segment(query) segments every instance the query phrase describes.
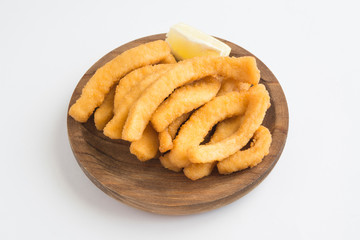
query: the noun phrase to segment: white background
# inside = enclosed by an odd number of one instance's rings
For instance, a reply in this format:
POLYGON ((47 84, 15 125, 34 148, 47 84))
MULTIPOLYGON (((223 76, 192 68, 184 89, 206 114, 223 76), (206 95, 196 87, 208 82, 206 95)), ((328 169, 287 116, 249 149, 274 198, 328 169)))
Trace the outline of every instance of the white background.
POLYGON ((360 213, 359 173, 360 165, 359 90, 360 18, 358 1, 202 1, 125 1, 0 1, 0 95, 1 109, 0 224, 0 239, 246 239, 359 239, 360 213), (290 116, 289 134, 283 154, 271 174, 252 192, 232 204, 207 213, 180 217, 155 215, 129 207, 109 197, 93 185, 82 172, 72 154, 67 137, 66 119, 68 102, 78 81, 90 66, 109 51, 136 38, 168 31, 169 27, 177 22, 185 22, 208 33, 231 41, 249 50, 263 61, 273 72, 280 82, 287 97, 290 116))

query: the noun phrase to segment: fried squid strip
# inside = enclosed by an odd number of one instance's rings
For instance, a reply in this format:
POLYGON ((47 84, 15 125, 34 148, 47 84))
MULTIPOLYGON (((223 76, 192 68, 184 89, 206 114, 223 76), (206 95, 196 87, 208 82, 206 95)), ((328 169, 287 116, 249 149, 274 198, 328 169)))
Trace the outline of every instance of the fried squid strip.
POLYGON ((240 126, 242 115, 238 116, 226 119, 218 124, 216 127, 216 129, 210 140, 208 144, 210 144, 218 142, 230 136, 238 130, 240 126))
POLYGON ((249 149, 239 151, 227 158, 218 163, 217 166, 219 173, 224 174, 229 174, 233 172, 245 169, 249 167, 253 167, 260 163, 264 157, 268 154, 272 140, 271 134, 269 130, 264 126, 260 126, 256 131, 253 137, 253 140, 249 149))
POLYGON ((114 97, 115 93, 116 86, 113 86, 110 91, 106 96, 102 104, 96 110, 94 114, 94 119, 95 125, 98 130, 103 130, 103 129, 113 116, 114 97))
POLYGON ((153 128, 150 123, 146 128, 142 136, 139 140, 132 142, 130 146, 130 152, 136 156, 140 161, 146 161, 156 157, 158 150, 159 145, 158 138, 158 134, 153 128))
MULTIPOLYGON (((139 68, 131 72, 126 75, 120 80, 118 85, 112 87, 110 91, 106 96, 102 104, 97 108, 95 112, 94 117, 95 124, 98 130, 103 130, 107 123, 111 120, 114 115, 114 109, 117 109, 121 103, 123 97, 127 93, 148 75, 152 74, 154 72, 159 70, 164 69, 164 64, 160 64, 158 65, 150 65, 139 68)), ((168 55, 172 57, 166 60, 172 62, 171 59, 175 60, 173 56, 168 55)))
POLYGON ((170 160, 169 160, 167 155, 163 155, 165 156, 160 156, 160 158, 159 158, 161 163, 163 167, 173 171, 176 172, 180 172, 182 168, 179 168, 172 164, 170 160))
POLYGON ((158 108, 152 116, 151 121, 154 128, 159 132, 164 131, 169 125, 173 121, 185 113, 189 112, 201 106, 215 97, 220 88, 221 84, 216 78, 212 77, 207 77, 207 78, 200 80, 188 85, 183 86, 175 90, 158 108))
POLYGON ((167 69, 171 66, 170 65, 164 64, 160 64, 156 65, 150 65, 139 68, 129 73, 122 78, 116 88, 115 96, 114 101, 114 112, 120 107, 122 107, 122 103, 123 99, 128 92, 132 91, 133 88, 137 87, 140 82, 141 82, 153 73, 167 69))
POLYGON ((173 142, 172 142, 175 137, 178 130, 181 125, 187 120, 191 113, 192 112, 190 112, 182 115, 176 119, 163 131, 159 133, 159 149, 162 153, 172 149, 173 147, 173 142))
POLYGON ((168 154, 169 159, 175 166, 180 168, 188 166, 191 163, 188 158, 188 149, 199 144, 203 141, 207 134, 216 123, 230 117, 244 113, 247 106, 247 97, 245 93, 242 94, 238 92, 231 92, 222 96, 216 97, 194 112, 181 128, 177 136, 173 142, 174 145, 172 150, 168 154))
POLYGON ((226 94, 227 92, 236 91, 247 91, 250 87, 251 86, 249 83, 239 82, 235 81, 231 79, 226 79, 222 81, 222 84, 220 89, 217 95, 218 96, 220 96, 226 94))
POLYGON ((237 81, 244 82, 251 84, 258 84, 260 77, 260 73, 257 67, 255 58, 251 57, 243 57, 237 58, 208 56, 206 57, 199 57, 179 62, 169 71, 164 74, 145 91, 131 108, 123 130, 122 136, 123 140, 134 141, 140 138, 151 117, 161 103, 178 87, 210 75, 218 75, 233 79, 237 81))
MULTIPOLYGON (((240 119, 243 116, 237 116, 230 118, 226 119, 218 124, 216 127, 216 129, 209 142, 211 144, 222 140, 234 133, 239 127, 239 123, 240 119)), ((205 163, 193 163, 186 167, 185 167, 183 171, 186 176, 187 177, 192 180, 196 180, 204 177, 210 175, 217 161, 213 161, 215 162, 205 163)))
POLYGON ((157 63, 171 55, 169 46, 165 41, 159 40, 157 41, 151 42, 137 46, 122 53, 98 69, 97 70, 87 83, 83 89, 80 98, 71 107, 68 114, 73 117, 77 121, 82 122, 86 122, 97 106, 100 106, 111 87, 117 83, 120 79, 122 77, 133 70, 143 66, 157 63))
POLYGON ((241 120, 239 129, 233 134, 229 137, 221 141, 211 144, 204 145, 194 144, 188 151, 188 157, 192 163, 201 163, 212 162, 216 160, 219 161, 233 154, 239 150, 247 144, 253 135, 255 131, 259 128, 265 116, 267 108, 270 104, 270 99, 269 94, 266 89, 264 85, 260 84, 250 88, 249 93, 248 99, 249 103, 244 116, 241 120))
POLYGON ((122 137, 121 133, 128 114, 129 110, 133 104, 139 97, 143 91, 157 79, 162 74, 171 68, 172 64, 165 64, 147 67, 143 70, 148 74, 145 74, 144 78, 139 78, 134 76, 134 78, 128 78, 127 82, 130 83, 118 88, 115 95, 114 105, 115 107, 114 112, 114 116, 107 124, 104 129, 104 134, 110 138, 115 139, 121 139, 122 137), (130 85, 134 86, 129 88, 130 85))

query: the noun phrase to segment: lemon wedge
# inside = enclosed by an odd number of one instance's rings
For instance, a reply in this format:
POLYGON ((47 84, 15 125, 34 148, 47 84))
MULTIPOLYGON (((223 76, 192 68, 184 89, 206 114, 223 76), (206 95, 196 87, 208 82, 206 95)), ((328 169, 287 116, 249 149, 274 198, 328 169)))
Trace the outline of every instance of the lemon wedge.
POLYGON ((176 59, 181 60, 190 58, 198 56, 207 56, 211 55, 220 56, 227 56, 230 54, 231 48, 227 45, 211 36, 183 23, 180 23, 172 26, 166 36, 166 42, 170 45, 172 52, 176 58, 176 59))

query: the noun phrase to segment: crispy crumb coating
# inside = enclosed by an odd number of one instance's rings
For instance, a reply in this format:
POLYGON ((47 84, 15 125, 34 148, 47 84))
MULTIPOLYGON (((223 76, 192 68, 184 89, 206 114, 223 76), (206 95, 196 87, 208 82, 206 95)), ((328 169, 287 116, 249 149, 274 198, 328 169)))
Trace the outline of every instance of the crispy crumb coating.
POLYGON ((76 103, 72 105, 69 111, 69 115, 79 122, 86 122, 97 106, 100 106, 111 87, 117 83, 120 79, 122 77, 133 70, 146 65, 155 64, 166 58, 171 54, 169 45, 165 41, 159 40, 157 41, 151 42, 137 46, 122 53, 98 69, 85 86, 79 99, 77 99, 76 103))
POLYGON ((183 114, 191 111, 201 106, 215 97, 220 88, 221 84, 219 80, 211 76, 181 87, 177 89, 160 105, 152 116, 151 121, 154 128, 159 132, 164 131, 169 125, 172 122, 183 114))
POLYGON ((188 158, 188 150, 193 146, 199 145, 204 139, 207 134, 215 124, 227 118, 244 113, 247 106, 247 93, 231 92, 222 96, 216 97, 194 112, 189 119, 180 129, 177 136, 173 142, 174 145, 172 150, 168 154, 169 159, 174 165, 181 168, 187 166, 191 163, 188 158))
MULTIPOLYGON (((216 129, 211 138, 209 142, 209 144, 217 142, 222 140, 228 137, 235 132, 239 128, 240 120, 242 116, 242 115, 238 116, 235 116, 231 118, 226 119, 223 121, 217 124, 216 129)), ((188 166, 183 169, 185 176, 192 180, 196 180, 204 177, 210 175, 213 169, 217 162, 218 161, 212 161, 214 162, 204 163, 192 163, 188 166)))
POLYGON ((260 77, 260 73, 257 67, 255 58, 251 57, 242 57, 238 58, 228 57, 208 57, 198 57, 182 61, 178 63, 169 71, 164 74, 142 94, 131 108, 123 130, 122 136, 123 140, 134 141, 140 138, 151 117, 158 107, 176 88, 207 76, 214 75, 224 76, 224 77, 251 84, 258 84, 260 77))
POLYGON ((187 113, 186 113, 177 118, 163 131, 159 133, 159 149, 162 153, 172 149, 173 145, 173 139, 174 139, 179 128, 188 118, 190 116, 191 112, 187 113))
POLYGON ((142 136, 139 140, 132 142, 130 146, 130 152, 136 156, 140 161, 146 161, 156 157, 158 150, 159 145, 158 138, 158 134, 153 128, 150 123, 146 128, 142 136))
POLYGON ((114 116, 107 124, 104 129, 104 134, 110 138, 115 139, 121 139, 123 127, 125 122, 128 115, 129 110, 133 104, 139 97, 144 90, 155 81, 162 74, 171 68, 172 64, 160 64, 162 65, 149 66, 136 70, 137 72, 130 77, 126 78, 123 83, 118 85, 117 90, 115 94, 114 105, 115 107, 114 112, 114 116))
POLYGON ((220 96, 227 93, 227 92, 236 91, 247 91, 250 87, 251 85, 248 83, 241 82, 235 81, 231 79, 223 79, 221 87, 217 95, 218 96, 220 96))
POLYGON ((227 158, 218 163, 217 166, 219 173, 224 174, 229 174, 233 172, 245 169, 249 167, 253 167, 260 163, 265 156, 268 155, 272 139, 270 131, 264 126, 260 126, 254 134, 252 142, 250 148, 245 150, 239 151, 227 158))
POLYGON ((270 99, 269 94, 266 89, 264 85, 260 84, 250 88, 249 92, 248 100, 249 104, 248 105, 244 116, 241 120, 239 129, 233 134, 229 137, 221 141, 211 144, 201 145, 197 144, 190 147, 187 153, 189 160, 193 163, 201 163, 212 162, 216 160, 219 161, 233 154, 239 150, 247 144, 253 135, 253 134, 260 126, 265 116, 268 107, 270 103, 270 99))
POLYGON ((114 114, 113 115, 114 103, 114 98, 116 86, 113 86, 110 91, 106 96, 102 104, 96 110, 94 114, 94 120, 96 128, 101 131, 109 121, 110 121, 114 114))
POLYGON ((193 163, 183 169, 183 171, 186 177, 192 180, 197 180, 206 176, 210 175, 213 169, 216 164, 216 161, 208 163, 193 163))
POLYGON ((165 156, 160 156, 160 162, 164 168, 166 168, 175 172, 180 172, 182 168, 179 168, 172 164, 170 160, 168 159, 167 155, 163 155, 165 156))

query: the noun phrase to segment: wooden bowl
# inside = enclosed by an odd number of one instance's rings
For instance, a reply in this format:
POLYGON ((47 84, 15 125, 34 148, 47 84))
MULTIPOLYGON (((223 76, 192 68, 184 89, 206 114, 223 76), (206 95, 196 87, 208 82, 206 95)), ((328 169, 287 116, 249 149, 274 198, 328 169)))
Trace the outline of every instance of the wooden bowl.
MULTIPOLYGON (((139 161, 129 151, 129 142, 118 140, 112 140, 103 135, 101 131, 96 130, 92 117, 84 124, 77 122, 68 115, 67 119, 68 135, 72 150, 79 165, 92 182, 108 195, 126 204, 152 213, 172 215, 183 215, 204 212, 226 205, 240 198, 257 186, 272 170, 279 158, 285 144, 288 128, 288 111, 286 99, 279 83, 273 74, 258 58, 257 63, 261 73, 261 82, 265 85, 271 96, 271 106, 268 110, 263 123, 271 132, 273 139, 269 155, 256 167, 228 175, 220 175, 215 169, 210 176, 196 181, 189 180, 182 172, 176 173, 163 168, 157 158, 144 163, 139 161)), ((128 49, 147 42, 165 38, 165 34, 159 34, 138 39, 121 46, 107 54, 92 66, 81 79, 73 93, 69 105, 73 104, 79 96, 83 87, 98 68, 119 54, 128 49)), ((220 39, 232 48, 231 56, 254 56, 244 49, 228 41, 220 39)))

